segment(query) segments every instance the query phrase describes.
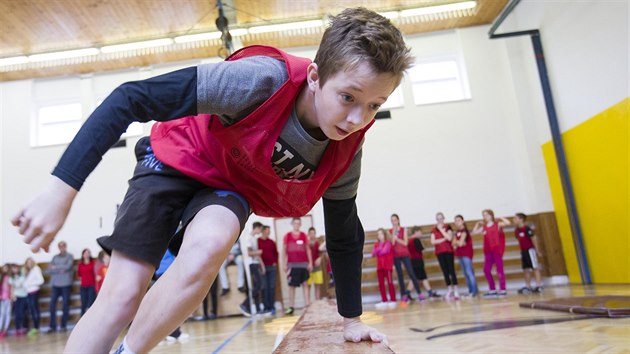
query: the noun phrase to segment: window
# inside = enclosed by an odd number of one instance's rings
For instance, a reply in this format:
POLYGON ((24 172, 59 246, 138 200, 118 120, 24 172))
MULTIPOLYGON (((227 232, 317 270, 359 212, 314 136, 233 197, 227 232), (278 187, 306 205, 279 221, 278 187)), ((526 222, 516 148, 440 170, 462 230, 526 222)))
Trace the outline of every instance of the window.
POLYGON ((63 104, 42 106, 37 110, 36 125, 36 129, 34 130, 33 143, 34 146, 44 146, 69 143, 73 138, 82 125, 82 105, 79 103, 67 103, 63 104))
POLYGON ((421 61, 409 70, 409 75, 412 81, 412 86, 415 104, 419 105, 470 99, 470 92, 464 68, 456 58, 445 58, 445 59, 421 61))

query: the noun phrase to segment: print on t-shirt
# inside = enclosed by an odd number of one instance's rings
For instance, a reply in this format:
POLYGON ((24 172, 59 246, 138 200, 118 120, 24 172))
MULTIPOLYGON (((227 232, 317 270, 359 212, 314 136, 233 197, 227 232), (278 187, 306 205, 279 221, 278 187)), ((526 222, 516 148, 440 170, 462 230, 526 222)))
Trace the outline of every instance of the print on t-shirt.
POLYGON ((300 155, 296 151, 293 147, 286 143, 280 136, 275 144, 272 159, 272 166, 276 174, 283 179, 294 179, 303 180, 311 178, 315 171, 315 167, 307 161, 300 155))

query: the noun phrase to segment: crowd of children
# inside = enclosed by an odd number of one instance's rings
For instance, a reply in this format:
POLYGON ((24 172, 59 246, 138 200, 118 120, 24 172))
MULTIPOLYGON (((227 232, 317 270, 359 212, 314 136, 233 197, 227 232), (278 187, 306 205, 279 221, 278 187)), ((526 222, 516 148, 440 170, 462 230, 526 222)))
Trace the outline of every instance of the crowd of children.
MULTIPOLYGON (((541 254, 532 226, 526 225, 526 214, 517 213, 512 223, 503 217, 496 221, 493 210, 487 209, 482 212, 483 220, 476 223, 473 230, 469 231, 462 215, 456 215, 452 226, 446 223, 444 214, 440 212, 436 214, 436 226, 430 231, 430 239, 447 287, 447 293, 442 297, 447 300, 459 300, 460 296, 455 266, 455 257, 457 257, 468 288, 467 297, 478 297, 479 291, 472 262, 474 250, 472 235, 483 235, 484 273, 490 289, 482 297, 487 298, 503 297, 507 295, 505 274, 503 264, 503 256, 505 249, 505 237, 504 228, 513 224, 515 228, 514 234, 519 243, 526 285, 517 292, 521 294, 537 293, 542 292, 543 288, 538 258, 541 254), (498 292, 492 270, 494 266, 499 282, 498 292), (537 286, 531 286, 532 272, 537 286)), ((391 220, 392 227, 389 231, 382 228, 377 230, 377 239, 373 247, 372 256, 377 258, 377 277, 381 300, 376 306, 377 309, 392 308, 396 307, 397 302, 396 294, 392 280, 392 269, 396 267, 402 303, 406 303, 412 300, 410 288, 415 288, 420 302, 427 298, 421 292, 418 281, 420 280, 430 297, 441 297, 431 289, 426 273, 422 253, 424 246, 421 239, 423 235, 419 227, 411 228, 412 236, 407 236, 405 228, 400 226, 399 216, 392 213, 391 220), (404 264, 409 280, 409 286, 405 281, 402 269, 404 264)))
MULTIPOLYGON (((42 270, 32 257, 28 257, 23 265, 12 263, 4 264, 0 269, 0 340, 9 334, 10 326, 12 319, 14 324, 13 335, 18 336, 27 335, 31 337, 39 334, 41 318, 39 298, 40 298, 40 290, 45 282, 42 270)), ((81 283, 81 315, 91 305, 104 279, 107 269, 109 256, 104 252, 100 252, 98 260, 93 260, 90 255, 89 250, 84 250, 83 257, 78 266, 77 273, 81 283)), ((51 282, 51 314, 56 314, 56 300, 52 300, 55 296, 54 288, 56 284, 51 282)), ((55 272, 52 261, 47 271, 52 277, 55 272)), ((51 316, 50 332, 54 325, 53 319, 56 320, 56 316, 51 316)), ((62 328, 65 328, 67 317, 62 322, 62 328)))

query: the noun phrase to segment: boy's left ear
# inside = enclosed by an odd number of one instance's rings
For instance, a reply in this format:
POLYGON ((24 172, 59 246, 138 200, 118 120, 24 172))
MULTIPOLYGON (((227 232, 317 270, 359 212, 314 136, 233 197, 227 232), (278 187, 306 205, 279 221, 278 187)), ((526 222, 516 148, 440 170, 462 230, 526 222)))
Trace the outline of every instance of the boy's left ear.
POLYGON ((310 89, 314 91, 315 90, 316 90, 319 83, 318 67, 316 63, 311 63, 307 68, 307 81, 310 89))

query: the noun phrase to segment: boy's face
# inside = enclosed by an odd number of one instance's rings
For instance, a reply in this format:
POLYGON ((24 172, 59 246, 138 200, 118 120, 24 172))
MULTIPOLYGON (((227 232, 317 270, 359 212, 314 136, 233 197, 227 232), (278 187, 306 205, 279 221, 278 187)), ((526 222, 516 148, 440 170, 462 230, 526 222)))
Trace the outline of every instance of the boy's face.
POLYGON ((380 74, 375 74, 368 63, 361 63, 354 68, 346 71, 341 71, 328 78, 322 88, 319 84, 316 65, 312 63, 308 70, 309 89, 313 96, 312 116, 307 118, 310 124, 320 129, 326 137, 332 140, 341 140, 353 133, 363 128, 373 120, 378 110, 386 101, 395 88, 396 79, 393 75, 384 73, 380 74))
POLYGON ((523 220, 518 216, 516 216, 513 218, 513 222, 517 225, 521 226, 523 224, 523 220))

